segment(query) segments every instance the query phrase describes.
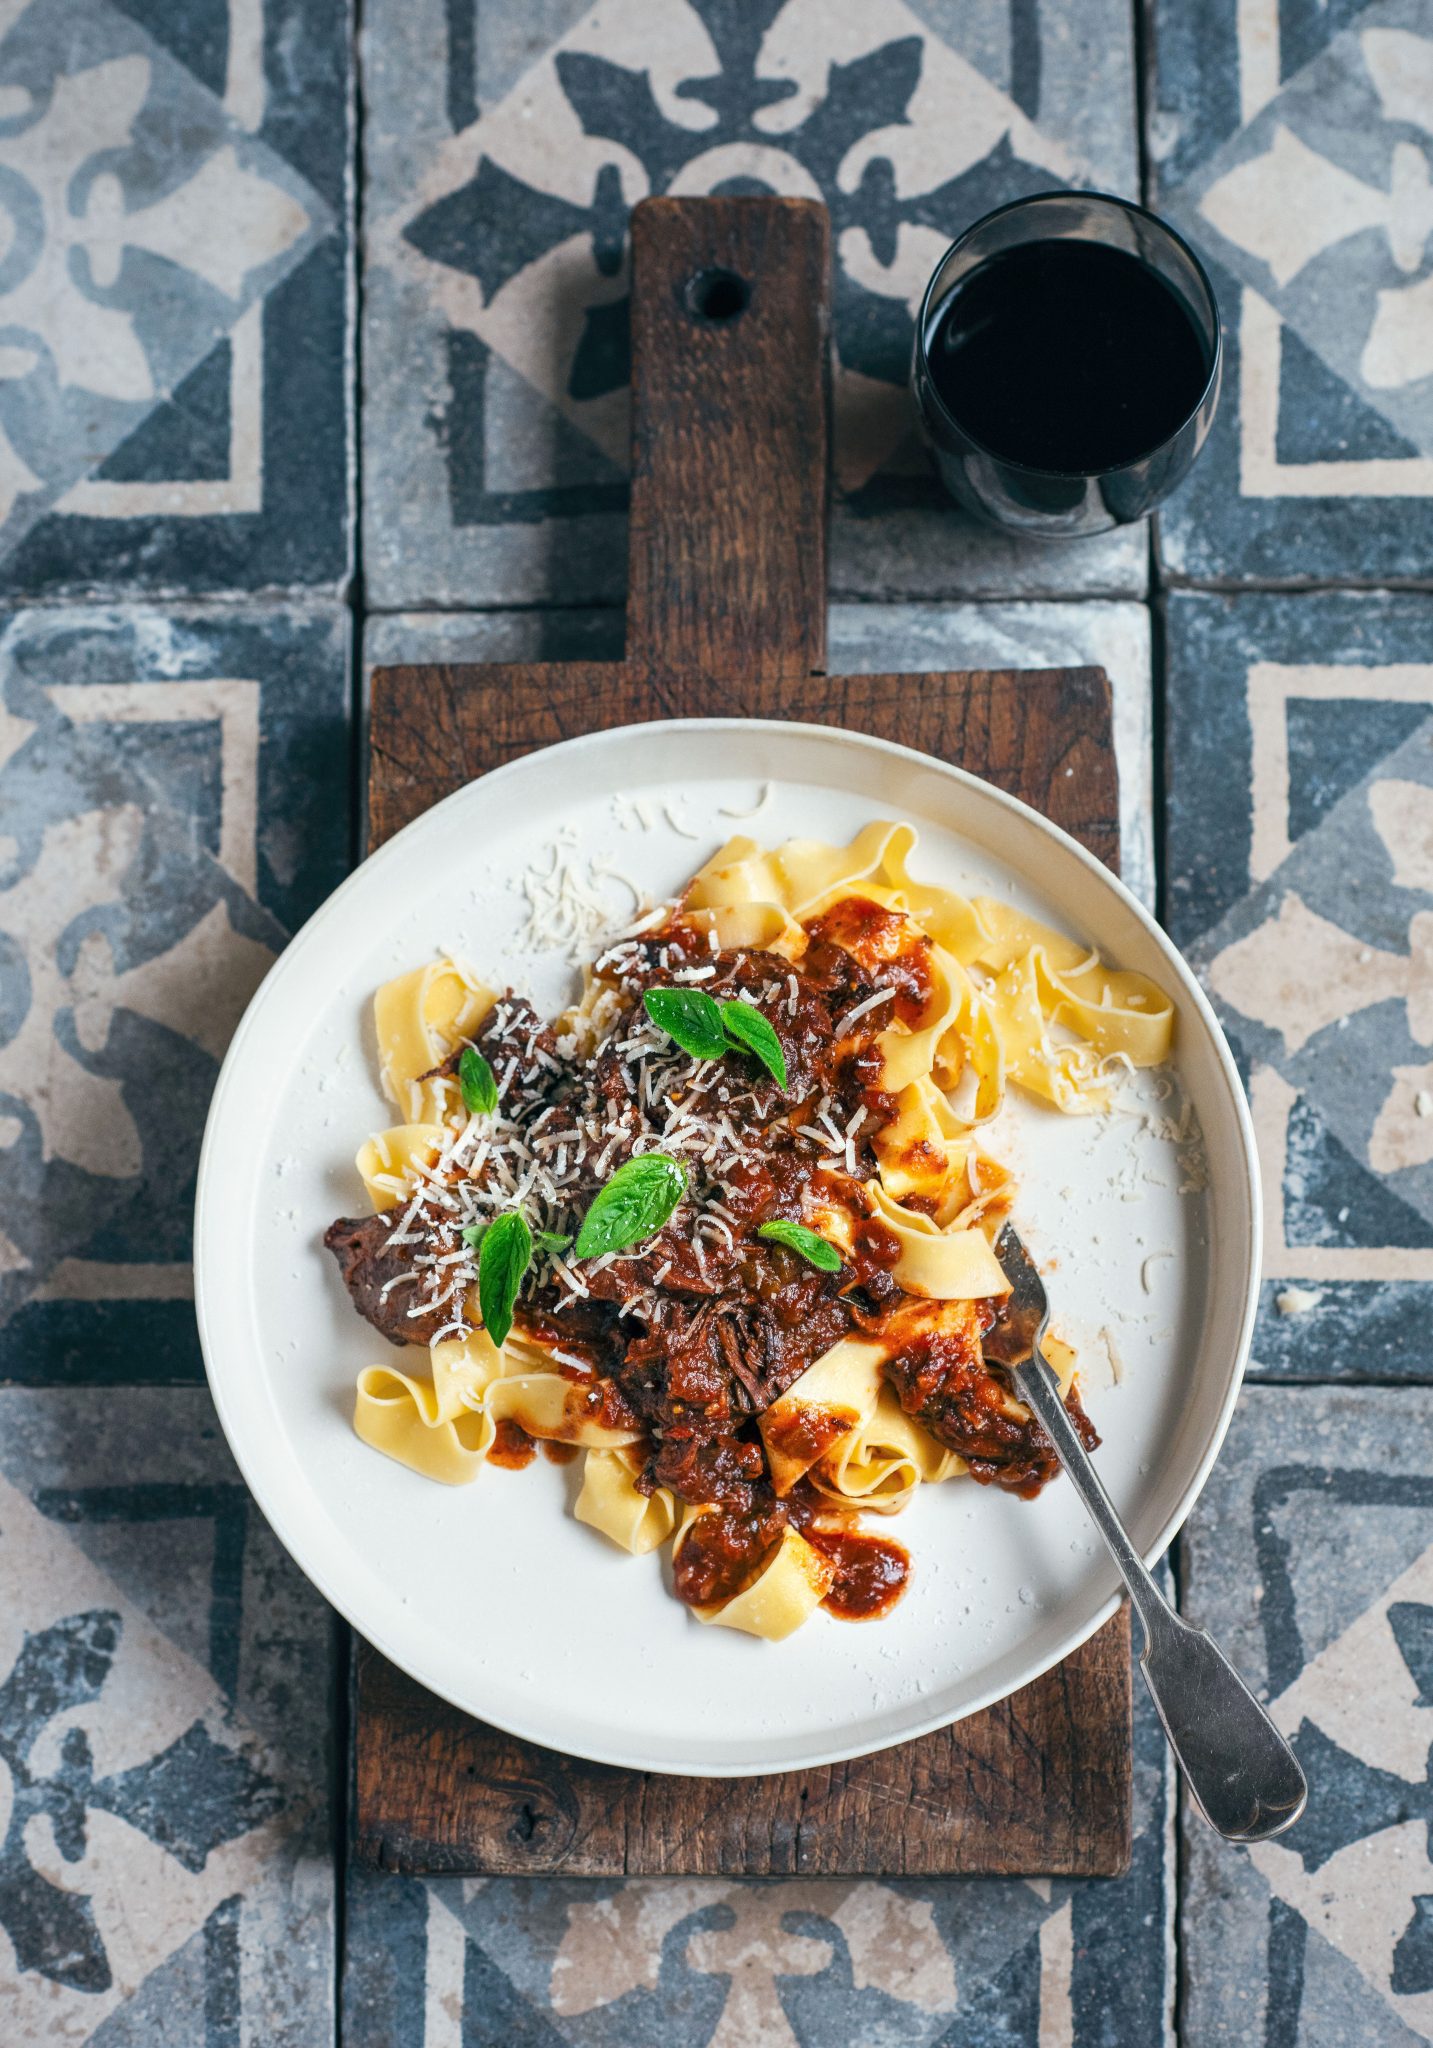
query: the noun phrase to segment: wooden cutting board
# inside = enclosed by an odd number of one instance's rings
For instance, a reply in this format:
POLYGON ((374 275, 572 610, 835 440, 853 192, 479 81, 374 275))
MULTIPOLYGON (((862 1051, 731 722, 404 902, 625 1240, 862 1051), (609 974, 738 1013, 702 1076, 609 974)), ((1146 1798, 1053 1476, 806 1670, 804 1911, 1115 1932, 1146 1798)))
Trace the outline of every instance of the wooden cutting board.
MULTIPOLYGON (((396 667, 373 674, 369 737, 369 845, 374 848, 440 798, 514 756, 585 731, 669 716, 736 715, 806 720, 881 735, 953 762, 1020 796, 1118 866, 1117 794, 1107 678, 1097 669, 827 677, 825 667, 830 261, 828 216, 819 205, 789 199, 652 199, 633 213, 633 424, 627 653, 624 662, 396 667)), ((717 1875, 1119 1874, 1130 1859, 1130 1632, 1125 1609, 1071 1658, 999 1705, 925 1738, 850 1763, 756 1779, 702 1781, 598 1766, 519 1741, 441 1702, 361 1643, 354 1670, 355 1855, 373 1866, 414 1874, 717 1875)), ((482 1483, 522 1485, 505 1472, 482 1483)))

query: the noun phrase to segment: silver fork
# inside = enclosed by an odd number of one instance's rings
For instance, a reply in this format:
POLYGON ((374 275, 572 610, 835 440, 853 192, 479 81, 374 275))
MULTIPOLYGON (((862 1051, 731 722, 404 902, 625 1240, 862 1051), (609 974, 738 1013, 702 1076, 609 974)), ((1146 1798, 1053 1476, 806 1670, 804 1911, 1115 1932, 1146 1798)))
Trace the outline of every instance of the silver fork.
POLYGON ((984 1344, 985 1354, 1011 1369, 1015 1389, 1051 1439, 1062 1466, 1116 1561, 1144 1630, 1141 1670, 1195 1804, 1211 1827, 1227 1839, 1248 1843, 1276 1837, 1294 1824, 1305 1808, 1308 1782, 1290 1746, 1208 1633, 1191 1627, 1170 1608, 1133 1545, 1066 1410, 1055 1376, 1039 1349, 1050 1318, 1045 1286, 1016 1230, 1006 1224, 994 1249, 1012 1290, 984 1344))

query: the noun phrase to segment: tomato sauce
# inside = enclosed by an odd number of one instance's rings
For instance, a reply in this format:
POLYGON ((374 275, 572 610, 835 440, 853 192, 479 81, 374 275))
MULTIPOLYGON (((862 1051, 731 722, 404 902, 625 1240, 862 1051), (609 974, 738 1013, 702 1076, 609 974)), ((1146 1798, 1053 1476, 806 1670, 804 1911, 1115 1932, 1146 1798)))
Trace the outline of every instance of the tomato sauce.
POLYGON ((769 1413, 764 1421, 763 1432, 768 1447, 791 1461, 811 1465, 855 1426, 860 1419, 855 1410, 838 1406, 820 1407, 803 1403, 784 1408, 778 1413, 769 1413))
POLYGON ((934 986, 932 959, 933 948, 931 939, 903 913, 887 909, 869 899, 852 896, 839 902, 808 926, 814 945, 826 941, 851 954, 874 981, 894 991, 890 1011, 879 1015, 882 1026, 895 1017, 908 1024, 916 1023, 929 1004, 934 986))
MULTIPOLYGON (((935 1438, 966 1460, 971 1478, 1026 1499, 1034 1498, 1060 1470, 1054 1446, 1033 1415, 1016 1401, 1005 1370, 983 1359, 977 1330, 937 1331, 915 1337, 882 1368, 906 1410, 935 1438)), ((1072 1388, 1064 1403, 1087 1449, 1096 1449, 1100 1440, 1072 1388)))
POLYGON ((536 1446, 533 1438, 515 1422, 508 1417, 497 1421, 494 1442, 488 1453, 488 1462, 506 1469, 522 1469, 532 1462, 536 1454, 536 1446))
POLYGON ((673 1563, 676 1596, 686 1604, 700 1606, 732 1598, 750 1584, 781 1539, 784 1517, 779 1514, 739 1513, 719 1509, 695 1519, 682 1540, 673 1563))
POLYGON ((873 1620, 889 1612, 904 1593, 910 1574, 910 1558, 904 1547, 890 1539, 858 1530, 809 1530, 806 1539, 834 1565, 837 1573, 833 1584, 821 1604, 826 1611, 843 1620, 873 1620))

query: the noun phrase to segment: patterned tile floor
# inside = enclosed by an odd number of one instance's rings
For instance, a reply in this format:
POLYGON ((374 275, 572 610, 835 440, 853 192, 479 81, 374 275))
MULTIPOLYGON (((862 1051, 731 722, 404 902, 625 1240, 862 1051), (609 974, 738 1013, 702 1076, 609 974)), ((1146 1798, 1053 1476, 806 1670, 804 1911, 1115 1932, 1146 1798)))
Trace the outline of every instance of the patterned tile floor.
POLYGON ((1213 2048, 1385 2048, 1432 2039, 1433 1459, 1422 1424, 1433 1278, 1433 354, 1433 0, 1148 0, 983 0, 371 0, 361 14, 331 0, 0 0, 0 594, 0 1023, 0 2043, 200 2048, 655 2048, 1213 2048), (749 1885, 403 1882, 343 1870, 342 1636, 251 1509, 202 1391, 190 1302, 188 1219, 203 1110, 229 1031, 270 958, 351 863, 365 664, 422 653, 616 652, 625 547, 626 209, 645 192, 765 189, 820 195, 832 210, 837 254, 832 661, 843 668, 1102 661, 1115 683, 1128 876, 1197 962, 1245 1066, 1266 1176, 1266 1284, 1250 1390, 1173 1567, 1185 1608, 1221 1633, 1297 1741, 1315 1792, 1288 1843, 1245 1855, 1176 1823, 1158 1730, 1139 1713, 1136 1858, 1118 1882, 749 1885), (901 393, 915 297, 946 238, 991 203, 1061 182, 1148 194, 1206 251, 1225 309, 1228 382, 1210 450, 1150 536, 1021 550, 976 532, 940 500, 901 393))

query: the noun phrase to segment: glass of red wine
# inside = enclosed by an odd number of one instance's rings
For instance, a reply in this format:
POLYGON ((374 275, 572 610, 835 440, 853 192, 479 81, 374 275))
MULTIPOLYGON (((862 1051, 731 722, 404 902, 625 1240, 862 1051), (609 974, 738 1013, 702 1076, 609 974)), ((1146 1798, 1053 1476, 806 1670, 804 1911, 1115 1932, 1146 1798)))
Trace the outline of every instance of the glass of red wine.
POLYGON ((1217 406, 1222 359, 1218 305, 1208 275, 1183 238, 1145 209, 1110 195, 1057 191, 1021 199, 984 216, 951 245, 927 287, 916 326, 911 385, 940 474, 952 494, 976 515, 1009 531, 1044 537, 1086 536, 1139 520, 1184 480, 1207 436, 1217 406))

